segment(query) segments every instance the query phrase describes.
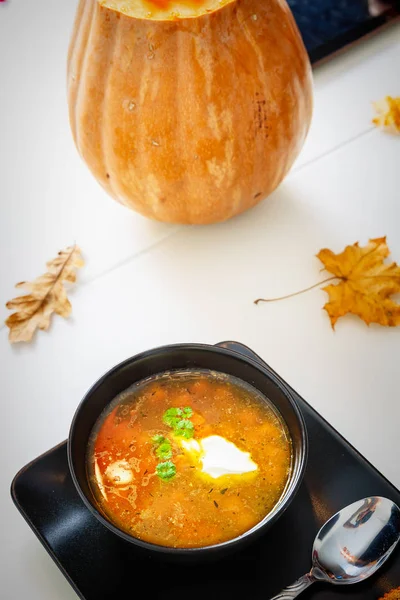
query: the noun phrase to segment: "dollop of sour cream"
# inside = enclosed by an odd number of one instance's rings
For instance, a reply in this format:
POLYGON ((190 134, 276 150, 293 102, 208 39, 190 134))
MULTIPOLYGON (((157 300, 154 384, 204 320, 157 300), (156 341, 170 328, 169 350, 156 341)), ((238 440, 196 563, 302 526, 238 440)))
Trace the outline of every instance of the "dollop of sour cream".
POLYGON ((194 439, 186 440, 180 440, 181 445, 185 451, 189 453, 193 458, 197 458, 201 464, 201 471, 206 474, 215 479, 225 475, 239 475, 252 472, 258 470, 258 466, 252 459, 250 453, 242 451, 233 443, 218 435, 212 435, 198 441, 194 439))

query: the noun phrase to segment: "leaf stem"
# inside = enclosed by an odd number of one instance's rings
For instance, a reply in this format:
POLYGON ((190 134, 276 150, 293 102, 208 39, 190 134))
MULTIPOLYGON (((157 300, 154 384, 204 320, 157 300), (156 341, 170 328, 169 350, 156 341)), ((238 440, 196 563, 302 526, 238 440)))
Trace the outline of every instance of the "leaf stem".
POLYGON ((340 279, 340 277, 334 276, 328 278, 299 291, 284 296, 268 299, 260 298, 254 301, 256 305, 261 302, 272 302, 286 299, 299 295, 319 286, 335 279, 340 279))

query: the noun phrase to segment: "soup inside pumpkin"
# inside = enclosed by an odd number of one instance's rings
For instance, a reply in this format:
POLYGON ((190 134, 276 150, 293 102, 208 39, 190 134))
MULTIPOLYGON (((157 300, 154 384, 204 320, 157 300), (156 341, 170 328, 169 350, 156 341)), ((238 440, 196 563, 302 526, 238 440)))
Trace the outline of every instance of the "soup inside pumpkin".
POLYGON ((131 17, 138 18, 156 20, 177 20, 183 18, 192 18, 200 16, 204 14, 216 11, 234 0, 98 0, 100 6, 104 7, 131 17))
POLYGON ((285 424, 270 402, 251 386, 236 378, 219 373, 186 371, 167 373, 137 383, 114 399, 98 420, 90 440, 87 459, 91 487, 101 510, 110 521, 129 534, 148 542, 170 547, 189 548, 212 545, 232 539, 250 529, 263 519, 277 504, 288 481, 291 465, 291 441, 285 424))

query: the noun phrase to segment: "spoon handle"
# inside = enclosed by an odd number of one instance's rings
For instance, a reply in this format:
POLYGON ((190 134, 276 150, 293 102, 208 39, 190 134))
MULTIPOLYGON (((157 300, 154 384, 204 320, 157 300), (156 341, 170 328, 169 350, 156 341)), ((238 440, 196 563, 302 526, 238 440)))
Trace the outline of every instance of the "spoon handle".
POLYGON ((306 574, 299 578, 296 582, 282 590, 279 594, 269 600, 291 600, 295 598, 315 581, 314 577, 310 574, 306 574))

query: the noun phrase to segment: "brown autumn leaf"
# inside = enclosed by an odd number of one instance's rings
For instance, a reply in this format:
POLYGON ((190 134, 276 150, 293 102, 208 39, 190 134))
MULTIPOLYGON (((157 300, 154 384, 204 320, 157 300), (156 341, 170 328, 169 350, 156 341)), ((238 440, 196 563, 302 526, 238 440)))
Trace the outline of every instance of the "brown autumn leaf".
POLYGON ((382 600, 400 600, 400 587, 398 587, 396 588, 391 590, 385 594, 379 599, 382 600))
POLYGON ((392 134, 400 134, 400 97, 394 98, 388 95, 387 97, 377 102, 373 102, 373 106, 377 114, 377 115, 372 121, 375 125, 392 134))
POLYGON ((329 294, 329 300, 324 307, 328 314, 333 328, 340 317, 348 313, 352 313, 360 317, 368 325, 373 322, 385 326, 400 326, 400 304, 390 299, 390 296, 400 292, 400 268, 394 261, 390 264, 383 262, 390 254, 386 241, 386 236, 381 238, 371 239, 365 247, 361 247, 356 243, 346 247, 342 253, 334 254, 330 249, 323 249, 316 255, 324 265, 325 269, 341 280, 338 284, 330 284, 322 289, 329 294))
POLYGON ((8 317, 5 323, 9 328, 9 339, 10 343, 23 342, 30 342, 37 329, 47 330, 50 325, 51 315, 55 313, 63 317, 68 317, 72 308, 63 282, 75 283, 76 279, 76 269, 81 268, 84 264, 80 248, 75 245, 59 252, 56 258, 47 263, 48 271, 31 282, 22 282, 17 284, 15 288, 24 288, 29 290, 29 294, 17 297, 7 302, 6 308, 17 311, 8 317))

